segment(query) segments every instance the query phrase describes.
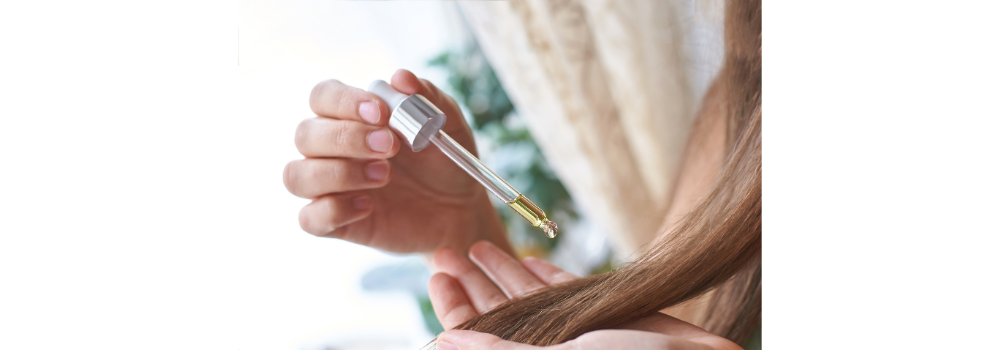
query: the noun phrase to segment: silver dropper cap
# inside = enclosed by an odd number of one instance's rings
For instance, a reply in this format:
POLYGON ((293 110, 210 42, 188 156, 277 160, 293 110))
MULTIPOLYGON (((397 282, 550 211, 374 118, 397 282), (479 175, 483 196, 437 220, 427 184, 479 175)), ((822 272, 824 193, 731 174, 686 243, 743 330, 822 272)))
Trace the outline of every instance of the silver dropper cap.
POLYGON ((557 225, 549 220, 544 212, 487 167, 466 149, 440 129, 446 121, 445 115, 427 99, 418 94, 408 96, 397 91, 384 81, 377 80, 370 84, 368 91, 378 96, 394 108, 390 120, 390 126, 400 134, 414 151, 419 151, 426 147, 429 143, 433 143, 448 157, 496 196, 517 212, 532 225, 541 228, 549 238, 554 238, 557 231, 557 225))
POLYGON ((388 124, 401 135, 413 151, 419 151, 425 148, 430 142, 432 137, 442 128, 446 121, 446 115, 424 97, 418 94, 408 96, 397 91, 383 80, 376 80, 371 83, 368 89, 369 92, 379 97, 393 109, 388 124))

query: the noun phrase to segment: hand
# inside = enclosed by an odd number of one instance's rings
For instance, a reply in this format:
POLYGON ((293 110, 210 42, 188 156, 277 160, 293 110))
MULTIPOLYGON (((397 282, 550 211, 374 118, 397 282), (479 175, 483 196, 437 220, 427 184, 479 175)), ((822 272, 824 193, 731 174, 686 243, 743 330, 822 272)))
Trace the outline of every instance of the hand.
MULTIPOLYGON (((707 344, 689 341, 680 337, 674 337, 658 333, 632 330, 600 330, 587 333, 573 340, 553 346, 542 347, 513 342, 504 340, 491 334, 460 330, 453 330, 441 334, 438 338, 437 350, 523 350, 538 349, 561 350, 588 350, 633 349, 637 350, 654 349, 658 350, 663 349, 703 350, 721 349, 707 344)), ((731 349, 741 349, 737 346, 731 349)))
MULTIPOLYGON (((317 117, 304 120, 296 131, 295 143, 299 151, 306 159, 289 162, 284 171, 284 184, 293 195, 314 200, 300 211, 299 219, 302 229, 316 236, 337 238, 392 252, 430 252, 445 245, 464 251, 474 241, 486 239, 510 250, 500 219, 490 204, 486 190, 435 147, 428 147, 420 152, 414 152, 387 126, 392 108, 376 96, 333 79, 317 84, 310 97, 310 105, 317 117)), ((391 79, 392 88, 406 94, 421 94, 442 110, 448 118, 443 130, 475 155, 476 151, 470 128, 466 125, 457 103, 426 80, 419 79, 407 70, 398 70, 391 79)))
MULTIPOLYGON (((543 260, 527 257, 519 263, 511 256, 488 242, 477 242, 471 246, 469 253, 471 262, 450 249, 442 248, 433 255, 433 263, 441 271, 433 276, 429 283, 428 292, 436 314, 443 327, 448 330, 439 336, 437 348, 441 350, 495 350, 538 349, 543 348, 504 340, 491 334, 450 329, 513 298, 522 296, 544 287, 578 278, 543 260)), ((633 321, 614 330, 600 330, 587 333, 566 343, 544 348, 585 350, 594 349, 741 349, 738 345, 695 326, 664 314, 659 313, 633 321)))

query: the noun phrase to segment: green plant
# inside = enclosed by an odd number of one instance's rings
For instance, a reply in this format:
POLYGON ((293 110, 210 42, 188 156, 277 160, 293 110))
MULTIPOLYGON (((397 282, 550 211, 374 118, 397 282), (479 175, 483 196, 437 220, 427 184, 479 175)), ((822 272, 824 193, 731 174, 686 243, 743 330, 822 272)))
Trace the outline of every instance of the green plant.
MULTIPOLYGON (((477 45, 472 44, 461 50, 443 53, 428 62, 430 66, 445 69, 448 74, 448 85, 457 102, 468 111, 470 125, 480 139, 485 138, 480 144, 488 144, 493 146, 489 153, 494 155, 494 171, 552 216, 560 215, 572 219, 576 218, 572 199, 564 186, 548 165, 545 158, 519 116, 499 80, 477 45)), ((550 239, 541 234, 539 230, 529 225, 502 203, 496 203, 497 210, 507 223, 508 231, 516 249, 523 253, 548 253, 558 244, 560 236, 550 239)))

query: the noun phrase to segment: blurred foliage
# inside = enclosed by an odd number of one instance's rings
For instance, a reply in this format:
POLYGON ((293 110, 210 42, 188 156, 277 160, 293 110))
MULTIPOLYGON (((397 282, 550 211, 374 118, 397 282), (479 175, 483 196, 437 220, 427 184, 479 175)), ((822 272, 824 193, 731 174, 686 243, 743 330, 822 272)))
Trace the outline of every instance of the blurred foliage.
POLYGON ((609 255, 602 264, 595 267, 589 272, 589 275, 595 275, 613 271, 617 268, 616 263, 609 255))
POLYGON ((435 313, 431 302, 429 298, 426 294, 424 294, 417 297, 423 320, 425 325, 432 334, 437 335, 444 331, 443 327, 438 320, 435 313))
MULTIPOLYGON (((443 53, 427 63, 432 66, 447 70, 449 91, 462 108, 477 138, 479 148, 488 147, 492 159, 483 159, 495 172, 546 212, 551 217, 558 215, 562 218, 576 219, 577 215, 567 190, 548 165, 529 131, 519 118, 513 105, 478 46, 472 45, 463 50, 443 53)), ((564 226, 560 227, 560 234, 554 239, 547 238, 540 229, 531 226, 504 203, 495 200, 494 205, 506 224, 511 242, 519 255, 545 257, 557 246, 562 236, 566 234, 564 226)), ((443 330, 434 313, 430 301, 426 295, 418 295, 418 300, 425 324, 430 332, 437 335, 443 330)))
MULTIPOLYGON (((430 66, 445 69, 448 74, 448 84, 456 100, 472 118, 467 119, 480 140, 484 138, 489 142, 480 142, 479 148, 485 143, 492 146, 489 153, 493 159, 484 159, 495 172, 546 212, 551 218, 558 213, 572 219, 577 217, 570 194, 549 166, 529 131, 521 120, 493 70, 477 45, 471 44, 463 50, 443 53, 428 62, 430 66)), ((495 206, 507 225, 511 241, 520 255, 546 256, 557 245, 561 236, 565 234, 564 227, 560 227, 560 234, 554 239, 547 238, 540 229, 531 226, 505 204, 499 203, 495 206)))
MULTIPOLYGON (((563 224, 579 219, 567 190, 549 166, 541 152, 478 46, 473 44, 462 50, 442 53, 428 62, 429 66, 444 69, 447 73, 447 87, 443 89, 452 94, 474 132, 482 160, 495 172, 546 212, 554 222, 563 224)), ((444 331, 436 316, 426 290, 426 281, 430 273, 421 263, 403 262, 380 267, 367 272, 361 280, 364 290, 404 290, 415 296, 427 330, 436 335, 444 331)), ((560 225, 558 237, 548 239, 540 229, 532 226, 504 203, 493 201, 495 208, 503 219, 511 242, 519 257, 530 256, 547 258, 567 233, 567 225, 560 225)), ((598 273, 611 270, 613 266, 609 254, 604 263, 591 270, 598 273)))

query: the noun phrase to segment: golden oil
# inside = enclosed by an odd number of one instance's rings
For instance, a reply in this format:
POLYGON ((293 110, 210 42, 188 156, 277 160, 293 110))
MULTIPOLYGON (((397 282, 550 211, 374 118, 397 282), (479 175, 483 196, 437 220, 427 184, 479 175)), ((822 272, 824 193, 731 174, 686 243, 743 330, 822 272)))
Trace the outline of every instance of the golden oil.
POLYGON ((506 204, 517 212, 533 226, 541 228, 549 238, 554 238, 557 233, 557 225, 548 219, 545 213, 527 198, 522 194, 512 201, 506 204))

